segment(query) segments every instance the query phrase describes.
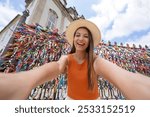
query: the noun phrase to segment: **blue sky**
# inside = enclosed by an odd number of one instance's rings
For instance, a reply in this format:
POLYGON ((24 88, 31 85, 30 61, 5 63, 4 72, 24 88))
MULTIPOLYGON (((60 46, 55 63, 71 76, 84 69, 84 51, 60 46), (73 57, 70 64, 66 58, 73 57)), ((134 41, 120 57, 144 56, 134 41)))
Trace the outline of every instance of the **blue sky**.
MULTIPOLYGON (((102 38, 106 43, 109 39, 112 43, 115 41, 119 44, 122 42, 124 45, 128 42, 131 46, 133 43, 137 45, 141 44, 142 46, 146 45, 150 46, 150 11, 149 13, 150 7, 150 0, 66 0, 68 4, 67 6, 75 6, 76 9, 79 14, 80 15, 84 15, 86 19, 87 19, 97 24, 97 25, 101 31, 102 37, 102 38)), ((0 30, 5 26, 7 25, 9 21, 15 17, 17 13, 21 13, 24 9, 24 0, 0 0, 0 26, 0 30)))

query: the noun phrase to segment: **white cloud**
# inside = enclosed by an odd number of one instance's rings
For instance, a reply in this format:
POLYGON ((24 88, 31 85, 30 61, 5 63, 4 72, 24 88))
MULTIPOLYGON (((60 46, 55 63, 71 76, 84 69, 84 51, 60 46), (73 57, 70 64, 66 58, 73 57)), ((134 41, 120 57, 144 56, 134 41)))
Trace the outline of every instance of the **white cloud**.
POLYGON ((6 1, 8 2, 4 3, 0 2, 0 30, 8 24, 18 13, 21 14, 19 11, 15 10, 13 6, 10 4, 9 0, 6 1))
POLYGON ((150 47, 150 32, 148 32, 148 34, 143 36, 139 39, 135 39, 139 41, 134 42, 136 41, 131 41, 125 42, 132 46, 134 43, 136 46, 140 45, 144 45, 142 46, 146 45, 150 47))
POLYGON ((106 40, 112 40, 110 39, 126 36, 128 36, 134 32, 137 32, 143 30, 148 30, 146 29, 150 28, 150 12, 149 14, 150 6, 150 0, 100 0, 99 4, 93 5, 92 4, 92 9, 96 12, 97 16, 89 19, 90 20, 94 22, 98 25, 102 32, 102 37, 106 40), (110 29, 110 25, 112 25, 111 27, 110 29), (108 28, 109 26, 109 30, 108 28))

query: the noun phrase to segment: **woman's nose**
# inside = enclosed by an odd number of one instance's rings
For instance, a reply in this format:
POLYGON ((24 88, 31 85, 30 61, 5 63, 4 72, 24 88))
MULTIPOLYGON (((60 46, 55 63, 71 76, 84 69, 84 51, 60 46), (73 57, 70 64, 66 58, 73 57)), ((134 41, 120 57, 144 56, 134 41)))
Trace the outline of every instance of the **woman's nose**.
POLYGON ((79 40, 83 40, 84 39, 82 35, 81 37, 80 35, 79 40))

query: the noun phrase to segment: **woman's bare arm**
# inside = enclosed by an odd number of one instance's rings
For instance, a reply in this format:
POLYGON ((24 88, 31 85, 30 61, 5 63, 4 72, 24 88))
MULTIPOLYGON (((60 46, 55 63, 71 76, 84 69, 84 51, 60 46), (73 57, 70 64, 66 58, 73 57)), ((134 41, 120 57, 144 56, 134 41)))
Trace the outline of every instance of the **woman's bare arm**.
POLYGON ((146 76, 136 73, 132 73, 123 69, 112 63, 106 60, 101 58, 97 58, 94 63, 94 68, 96 73, 115 85, 124 95, 127 99, 150 99, 150 78, 146 76))
POLYGON ((31 90, 35 87, 39 85, 45 83, 43 82, 49 81, 58 76, 60 72, 59 69, 59 64, 56 62, 51 62, 36 68, 32 70, 20 72, 21 73, 0 73, 0 99, 26 99, 28 96, 31 90))

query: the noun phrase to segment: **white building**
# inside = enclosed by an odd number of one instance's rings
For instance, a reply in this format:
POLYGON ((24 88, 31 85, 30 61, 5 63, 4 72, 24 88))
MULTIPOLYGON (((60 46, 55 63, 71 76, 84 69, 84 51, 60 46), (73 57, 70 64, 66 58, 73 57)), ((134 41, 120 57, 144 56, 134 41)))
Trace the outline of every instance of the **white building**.
MULTIPOLYGON (((65 31, 67 26, 68 26, 70 22, 79 18, 84 18, 84 16, 79 16, 75 8, 76 7, 72 7, 66 8, 67 4, 66 0, 25 0, 26 4, 26 11, 29 11, 29 15, 26 20, 27 25, 28 24, 37 23, 44 27, 47 27, 52 30, 55 28, 57 28, 58 29, 60 34, 64 32, 65 31)), ((0 33, 0 55, 3 53, 6 48, 8 43, 12 42, 12 40, 10 40, 14 30, 15 30, 16 26, 20 24, 17 24, 22 21, 23 18, 19 18, 22 16, 16 16, 0 33)))
POLYGON ((4 27, 0 33, 0 57, 1 55, 4 51, 7 46, 8 43, 11 43, 11 40, 10 40, 13 34, 14 30, 15 30, 18 23, 21 17, 22 16, 18 15, 11 21, 10 22, 6 27, 4 27))
POLYGON ((26 23, 29 24, 35 23, 39 23, 41 26, 51 28, 49 29, 57 28, 59 29, 59 33, 60 33, 64 32, 69 23, 76 19, 77 19, 81 16, 78 16, 78 14, 75 8, 73 7, 66 8, 67 4, 66 0, 27 0, 29 4, 28 3, 27 9, 29 10, 30 14, 31 15, 27 18, 26 23))

